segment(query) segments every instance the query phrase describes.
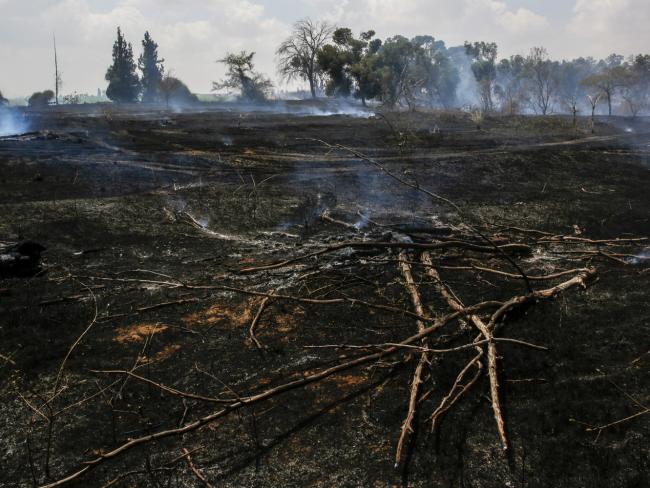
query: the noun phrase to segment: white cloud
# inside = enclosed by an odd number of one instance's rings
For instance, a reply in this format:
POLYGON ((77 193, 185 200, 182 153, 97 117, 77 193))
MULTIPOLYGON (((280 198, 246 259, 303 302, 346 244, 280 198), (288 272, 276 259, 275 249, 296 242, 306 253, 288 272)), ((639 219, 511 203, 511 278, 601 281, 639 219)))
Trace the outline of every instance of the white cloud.
POLYGON ((650 2, 646 0, 577 0, 573 12, 573 16, 567 27, 568 34, 574 38, 574 45, 596 56, 605 56, 610 53, 615 52, 627 54, 643 51, 647 52, 650 45, 650 36, 649 32, 650 20, 650 2))
POLYGON ((290 31, 292 21, 307 15, 352 28, 356 32, 372 29, 382 38, 398 34, 409 36, 427 33, 452 45, 462 44, 466 40, 496 41, 502 55, 525 53, 534 45, 545 45, 553 57, 587 55, 603 56, 612 51, 630 53, 648 49, 647 27, 650 23, 650 2, 646 0, 548 0, 526 3, 535 7, 524 8, 519 0, 183 0, 0 0, 0 89, 12 96, 28 94, 52 84, 51 34, 56 31, 64 79, 64 91, 93 91, 100 87, 105 88, 104 73, 109 63, 116 27, 120 25, 138 53, 143 32, 148 29, 160 46, 160 54, 166 59, 166 66, 198 92, 207 92, 224 69, 214 62, 227 52, 243 49, 257 51, 258 68, 274 78, 275 48, 290 31))
POLYGON ((207 93, 211 88, 211 82, 221 76, 223 68, 215 62, 228 51, 244 49, 258 51, 259 68, 273 74, 274 49, 288 30, 288 26, 276 20, 266 12, 264 6, 249 0, 233 2, 229 0, 189 0, 182 2, 167 0, 124 0, 107 2, 100 8, 94 0, 63 0, 42 2, 42 8, 23 9, 10 0, 7 17, 0 17, 0 62, 4 66, 3 71, 12 75, 0 75, 0 84, 7 86, 5 91, 13 96, 47 88, 51 77, 51 34, 56 32, 64 84, 63 91, 95 91, 98 87, 105 88, 104 74, 110 62, 111 50, 117 26, 121 26, 128 40, 133 44, 136 57, 140 51, 140 42, 145 30, 149 30, 159 46, 160 55, 166 59, 165 66, 188 83, 193 90, 207 93))

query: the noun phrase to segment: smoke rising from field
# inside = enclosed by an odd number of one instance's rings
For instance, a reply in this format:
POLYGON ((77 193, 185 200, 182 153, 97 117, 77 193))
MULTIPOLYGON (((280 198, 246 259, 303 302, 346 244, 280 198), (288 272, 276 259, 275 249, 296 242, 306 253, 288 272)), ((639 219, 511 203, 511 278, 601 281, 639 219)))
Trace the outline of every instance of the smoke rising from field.
POLYGON ((8 108, 0 108, 0 137, 10 136, 27 132, 29 125, 16 111, 8 108))
POLYGON ((312 116, 317 117, 340 116, 346 116, 356 118, 370 118, 376 115, 373 110, 354 103, 349 100, 341 98, 342 99, 334 99, 311 101, 303 101, 281 100, 255 104, 251 103, 241 102, 227 108, 240 112, 259 112, 272 114, 300 116, 305 117, 312 116))

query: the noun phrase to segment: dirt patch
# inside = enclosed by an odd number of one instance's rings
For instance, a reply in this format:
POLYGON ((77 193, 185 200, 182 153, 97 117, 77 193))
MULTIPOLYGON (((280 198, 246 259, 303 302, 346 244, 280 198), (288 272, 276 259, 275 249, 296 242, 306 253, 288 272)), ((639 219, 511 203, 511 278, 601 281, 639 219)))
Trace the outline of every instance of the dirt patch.
POLYGON ((278 332, 284 336, 285 340, 288 340, 288 335, 296 331, 302 322, 306 313, 305 308, 298 306, 291 308, 288 310, 271 316, 268 321, 271 323, 271 330, 278 332))
POLYGON ((117 335, 113 340, 121 344, 130 343, 140 343, 145 341, 150 336, 166 331, 168 327, 162 324, 138 323, 117 329, 117 335))
POLYGON ((171 358, 176 354, 182 349, 181 345, 177 344, 171 344, 165 346, 152 357, 143 356, 139 358, 139 364, 145 364, 154 363, 167 360, 171 358))
POLYGON ((182 319, 183 323, 189 328, 198 327, 213 326, 217 324, 222 324, 227 327, 238 328, 249 324, 253 317, 253 312, 251 308, 255 306, 254 299, 244 301, 235 307, 223 305, 213 305, 202 311, 186 315, 182 319))

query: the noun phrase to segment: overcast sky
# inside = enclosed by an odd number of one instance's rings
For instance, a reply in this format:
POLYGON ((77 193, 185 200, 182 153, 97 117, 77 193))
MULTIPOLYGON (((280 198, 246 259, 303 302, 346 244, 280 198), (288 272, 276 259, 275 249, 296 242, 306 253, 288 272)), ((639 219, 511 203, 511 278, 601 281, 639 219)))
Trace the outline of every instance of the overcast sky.
POLYGON ((448 46, 461 44, 466 40, 497 41, 501 56, 527 52, 531 46, 545 45, 553 58, 570 58, 580 56, 604 57, 612 52, 627 54, 650 52, 650 0, 182 0, 0 0, 0 88, 7 97, 19 97, 53 86, 52 34, 56 33, 65 93, 76 91, 90 93, 106 88, 104 75, 111 60, 111 49, 117 25, 121 26, 138 56, 143 32, 148 29, 158 43, 167 69, 186 82, 194 92, 209 93, 212 81, 220 78, 224 70, 214 62, 228 51, 256 50, 258 69, 275 79, 274 52, 278 44, 287 36, 294 21, 307 16, 352 28, 355 33, 373 28, 382 39, 399 33, 408 36, 428 34, 445 41, 448 46))

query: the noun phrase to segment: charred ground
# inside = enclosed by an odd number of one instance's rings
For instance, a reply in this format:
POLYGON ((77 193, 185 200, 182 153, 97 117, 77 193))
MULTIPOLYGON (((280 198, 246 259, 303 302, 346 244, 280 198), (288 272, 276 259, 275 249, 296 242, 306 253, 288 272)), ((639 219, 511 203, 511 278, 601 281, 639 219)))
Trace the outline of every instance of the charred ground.
MULTIPOLYGON (((249 406, 191 432, 147 443, 100 463, 70 485, 81 486, 195 486, 199 481, 181 450, 189 449, 194 469, 215 486, 574 486, 640 487, 648 484, 648 414, 604 429, 589 430, 634 415, 648 406, 648 242, 611 246, 578 242, 544 242, 544 235, 597 239, 649 237, 650 125, 646 119, 607 119, 597 124, 596 135, 575 132, 570 117, 487 117, 479 131, 468 115, 453 113, 388 113, 375 117, 319 116, 220 109, 180 113, 98 108, 25 112, 34 133, 0 140, 0 240, 9 243, 29 238, 46 246, 42 273, 30 278, 5 278, 0 281, 0 486, 26 486, 56 481, 129 440, 189 423, 213 410, 215 404, 162 391, 159 387, 112 371, 131 370, 161 385, 207 397, 247 397, 362 354, 344 349, 313 349, 308 346, 396 343, 418 332, 414 318, 347 303, 329 305, 270 299, 256 327, 262 351, 252 341, 248 330, 264 298, 215 286, 320 300, 349 297, 411 310, 411 301, 399 275, 397 250, 345 250, 268 271, 241 273, 243 268, 282 261, 344 241, 430 241, 433 232, 460 236, 465 219, 494 238, 531 246, 532 255, 515 257, 530 275, 591 266, 598 272, 586 289, 573 289, 507 319, 506 335, 550 348, 546 352, 504 344, 499 346, 500 391, 510 449, 503 453, 492 414, 487 374, 442 419, 433 435, 427 419, 474 351, 432 358, 405 463, 394 469, 395 448, 406 410, 417 354, 390 356, 249 406), (455 201, 464 214, 403 185, 340 147, 334 150, 323 143, 345 146, 373 158, 393 173, 455 201), (58 375, 65 354, 81 335, 81 339, 58 375), (323 213, 359 229, 323 220, 323 213), (521 227, 549 234, 522 232, 521 227)), ((456 267, 479 264, 516 274, 502 255, 483 256, 452 248, 440 255, 442 279, 467 305, 527 293, 521 280, 456 267)), ((419 269, 416 281, 428 313, 435 317, 449 313, 432 280, 419 269)), ((458 327, 449 325, 435 343, 442 347, 463 344, 458 327)))

